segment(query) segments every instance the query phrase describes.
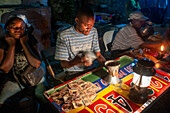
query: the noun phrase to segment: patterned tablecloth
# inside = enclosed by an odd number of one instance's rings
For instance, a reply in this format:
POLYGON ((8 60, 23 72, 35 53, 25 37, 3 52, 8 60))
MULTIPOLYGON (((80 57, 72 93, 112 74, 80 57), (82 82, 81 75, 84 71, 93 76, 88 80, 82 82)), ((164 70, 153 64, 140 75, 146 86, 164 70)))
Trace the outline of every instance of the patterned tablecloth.
POLYGON ((156 70, 156 74, 152 77, 151 82, 149 87, 148 85, 148 89, 150 89, 148 97, 149 97, 149 99, 146 103, 142 104, 137 104, 131 101, 128 96, 129 92, 129 90, 132 84, 133 74, 132 66, 134 66, 137 61, 136 59, 133 59, 127 56, 123 56, 117 59, 117 60, 121 62, 121 65, 119 71, 119 77, 123 82, 122 88, 118 87, 113 86, 115 85, 108 84, 101 78, 105 77, 107 74, 106 69, 103 67, 98 68, 85 74, 71 80, 44 92, 44 95, 48 100, 53 107, 54 108, 59 111, 62 112, 61 105, 56 104, 54 100, 48 96, 52 92, 57 90, 69 83, 69 82, 74 81, 78 79, 81 79, 85 81, 89 81, 102 89, 97 92, 97 96, 91 105, 84 107, 77 108, 70 111, 68 113, 119 113, 129 113, 129 112, 133 113, 137 113, 142 111, 147 107, 154 101, 166 90, 167 90, 170 85, 170 75, 164 72, 157 69, 156 70))

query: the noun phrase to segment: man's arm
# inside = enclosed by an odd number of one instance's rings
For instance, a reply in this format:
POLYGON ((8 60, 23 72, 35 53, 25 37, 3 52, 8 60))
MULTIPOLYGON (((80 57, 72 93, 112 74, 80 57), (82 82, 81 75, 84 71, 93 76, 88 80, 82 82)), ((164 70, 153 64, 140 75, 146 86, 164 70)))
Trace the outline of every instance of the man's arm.
POLYGON ((104 66, 104 64, 106 60, 105 59, 100 52, 96 52, 97 59, 98 63, 102 66, 104 66))
POLYGON ((62 67, 65 68, 70 68, 78 64, 79 63, 77 63, 73 61, 71 61, 61 60, 60 62, 62 67))
POLYGON ((160 46, 164 43, 149 43, 145 42, 138 47, 143 48, 148 48, 158 50, 162 47, 160 46))

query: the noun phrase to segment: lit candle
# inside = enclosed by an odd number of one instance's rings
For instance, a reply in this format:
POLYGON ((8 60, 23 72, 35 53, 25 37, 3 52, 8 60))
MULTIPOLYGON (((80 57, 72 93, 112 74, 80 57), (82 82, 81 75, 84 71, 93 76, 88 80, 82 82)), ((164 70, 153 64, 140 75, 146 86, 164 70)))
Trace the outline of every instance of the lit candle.
POLYGON ((165 51, 164 50, 164 46, 162 44, 161 46, 161 52, 165 51))
POLYGON ((164 56, 163 51, 164 51, 164 47, 165 46, 161 45, 161 51, 159 52, 158 53, 157 59, 160 60, 162 60, 163 56, 164 56))

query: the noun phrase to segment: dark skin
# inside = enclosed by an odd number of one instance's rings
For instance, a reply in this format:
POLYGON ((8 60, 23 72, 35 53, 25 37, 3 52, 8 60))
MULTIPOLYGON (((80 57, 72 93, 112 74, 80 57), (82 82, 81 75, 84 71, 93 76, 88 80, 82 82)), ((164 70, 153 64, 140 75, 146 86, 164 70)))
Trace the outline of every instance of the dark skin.
MULTIPOLYGON (((159 50, 161 46, 162 45, 166 45, 163 43, 149 43, 145 42, 138 47, 142 48, 146 48, 155 49, 159 50)), ((139 29, 144 26, 146 25, 147 20, 142 20, 132 19, 132 22, 131 22, 134 28, 139 29)), ((141 36, 144 36, 148 34, 144 34, 140 31, 141 36)))
MULTIPOLYGON (((90 17, 83 15, 79 16, 81 17, 76 17, 75 20, 76 23, 75 28, 76 31, 81 34, 87 35, 89 34, 91 30, 94 25, 95 20, 94 17, 90 17)), ((88 67, 88 66, 92 65, 92 62, 88 62, 86 55, 83 55, 83 57, 81 57, 77 55, 76 55, 74 59, 70 61, 63 60, 59 61, 61 62, 61 66, 64 68, 70 68, 77 65, 83 65, 88 67)), ((96 52, 97 60, 99 63, 99 64, 103 66, 105 61, 105 59, 101 54, 100 52, 96 52)))
MULTIPOLYGON (((1 69, 6 73, 8 73, 10 71, 14 64, 15 48, 17 46, 16 44, 16 40, 20 40, 20 42, 24 50, 29 63, 34 67, 38 68, 40 66, 41 62, 31 50, 28 44, 27 43, 29 37, 28 37, 26 33, 25 35, 25 30, 26 26, 25 22, 20 19, 16 19, 8 26, 7 27, 8 34, 5 34, 5 39, 8 45, 9 45, 8 52, 5 57, 4 54, 4 50, 2 49, 0 49, 0 69, 1 69), (2 61, 3 59, 3 63, 2 61)), ((36 49, 36 45, 34 48, 36 49)))
POLYGON ((132 19, 132 22, 130 23, 132 23, 134 28, 136 29, 140 29, 139 33, 140 31, 140 36, 144 36, 148 34, 144 34, 141 30, 141 27, 147 26, 146 25, 147 20, 144 20, 132 19))

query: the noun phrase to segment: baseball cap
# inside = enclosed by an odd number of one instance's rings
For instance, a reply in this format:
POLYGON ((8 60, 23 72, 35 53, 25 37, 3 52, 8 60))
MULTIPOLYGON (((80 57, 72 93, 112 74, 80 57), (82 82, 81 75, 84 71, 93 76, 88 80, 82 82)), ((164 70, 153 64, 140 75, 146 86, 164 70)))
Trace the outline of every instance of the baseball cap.
POLYGON ((136 19, 141 20, 146 20, 150 18, 144 16, 140 11, 136 11, 131 13, 130 12, 128 20, 136 19))
POLYGON ((26 27, 31 27, 31 24, 29 24, 27 19, 25 15, 21 14, 16 14, 18 15, 14 14, 13 15, 9 15, 8 17, 9 18, 5 20, 7 20, 5 23, 4 28, 6 29, 9 24, 9 23, 12 19, 16 17, 19 18, 24 21, 24 23, 28 26, 26 27))
POLYGON ((15 15, 10 15, 7 20, 6 22, 10 20, 12 18, 17 17, 23 20, 28 27, 32 26, 30 25, 32 24, 29 24, 27 19, 25 15, 21 14, 13 14, 15 15))
POLYGON ((21 19, 25 22, 26 25, 27 23, 28 28, 29 26, 30 28, 31 24, 29 24, 27 19, 25 15, 21 14, 19 14, 15 16, 21 19))

